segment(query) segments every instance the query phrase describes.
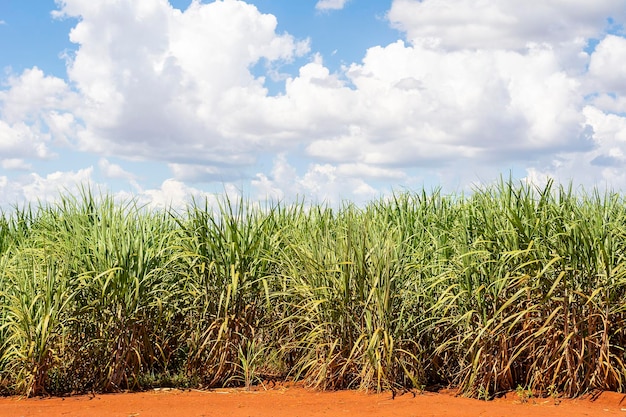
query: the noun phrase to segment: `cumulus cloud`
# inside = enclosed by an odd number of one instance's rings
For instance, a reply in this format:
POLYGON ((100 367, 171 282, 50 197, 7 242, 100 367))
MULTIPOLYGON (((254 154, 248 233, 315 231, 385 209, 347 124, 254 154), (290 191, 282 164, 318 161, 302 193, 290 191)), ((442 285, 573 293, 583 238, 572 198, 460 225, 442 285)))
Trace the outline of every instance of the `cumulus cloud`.
POLYGON ((533 183, 544 184, 547 178, 566 183, 573 180, 578 184, 588 187, 598 186, 613 189, 626 189, 626 117, 606 112, 594 106, 590 105, 584 108, 583 112, 589 124, 593 127, 593 148, 586 152, 562 152, 558 154, 552 154, 545 158, 543 164, 533 164, 527 168, 527 179, 533 183), (581 172, 584 172, 584 176, 580 176, 581 172))
POLYGON ((411 46, 399 41, 389 46, 370 48, 361 64, 352 64, 346 74, 355 89, 340 85, 334 86, 311 80, 327 80, 331 77, 320 67, 309 70, 315 77, 303 73, 287 85, 287 96, 296 101, 308 97, 307 105, 317 110, 315 126, 345 126, 311 142, 307 148, 309 155, 332 162, 364 163, 382 167, 424 165, 469 158, 487 161, 505 157, 510 161, 533 158, 536 154, 565 148, 582 150, 589 147, 589 130, 581 113, 583 102, 579 89, 579 81, 563 71, 551 47, 537 46, 525 52, 494 50, 441 52, 417 45, 411 46), (328 103, 324 107, 315 100, 328 103))
POLYGON ((4 157, 12 158, 23 157, 42 159, 50 157, 51 152, 47 145, 48 139, 37 127, 30 126, 23 122, 19 122, 14 124, 9 124, 0 119, 0 154, 4 157))
POLYGON ((123 200, 133 198, 141 205, 154 209, 171 209, 177 211, 183 211, 192 204, 197 204, 202 207, 206 204, 209 209, 218 210, 223 198, 228 198, 232 201, 237 201, 240 196, 240 191, 231 184, 226 184, 222 193, 210 193, 190 186, 180 181, 171 178, 166 180, 157 188, 143 189, 139 188, 132 192, 123 192, 117 193, 116 198, 123 200))
POLYGON ((67 172, 57 171, 49 174, 44 177, 36 173, 31 174, 26 182, 22 186, 23 193, 26 200, 32 201, 36 200, 49 201, 54 201, 60 193, 74 193, 83 186, 89 186, 92 181, 93 167, 67 172))
POLYGON ((0 206, 8 204, 22 204, 26 202, 33 202, 52 203, 58 200, 59 196, 66 193, 77 194, 82 187, 88 187, 91 185, 95 185, 92 178, 93 168, 89 167, 75 171, 57 171, 43 176, 37 173, 33 173, 15 178, 10 178, 6 176, 0 176, 0 193, 3 197, 0 202, 0 206))
POLYGON ((338 10, 343 9, 348 0, 319 0, 316 4, 315 8, 318 10, 338 10))
MULTIPOLYGON (((346 200, 358 203, 362 203, 380 197, 382 193, 363 179, 362 174, 369 169, 363 166, 346 166, 338 167, 331 164, 310 164, 303 174, 298 174, 297 169, 291 165, 285 154, 280 154, 274 160, 272 170, 268 174, 258 173, 255 179, 251 181, 252 190, 256 193, 255 197, 259 200, 271 199, 276 200, 292 200, 296 198, 307 198, 311 202, 338 204, 346 200)), ((381 172, 370 172, 365 177, 376 177, 381 172)), ((385 175, 395 175, 388 172, 385 175)))
MULTIPOLYGON (((227 182, 245 179, 245 175, 242 168, 237 167, 223 166, 214 163, 194 164, 182 164, 172 163, 167 165, 172 172, 175 179, 190 182, 227 182)), ((253 161, 248 163, 252 165, 253 161)))
POLYGON ((41 69, 34 67, 26 70, 18 76, 9 76, 7 83, 7 89, 0 91, 0 101, 2 105, 2 119, 10 123, 33 119, 39 117, 43 111, 72 108, 72 103, 68 100, 71 96, 67 83, 59 78, 45 75, 41 69))
MULTIPOLYGON (((100 170, 108 168, 111 178, 129 179, 132 188, 123 190, 113 191, 104 184, 96 182, 93 167, 89 167, 72 171, 56 171, 46 175, 41 175, 34 172, 14 178, 6 176, 0 176, 0 208, 9 209, 16 204, 20 206, 30 202, 38 202, 46 204, 53 204, 58 201, 62 195, 78 195, 83 189, 89 189, 112 195, 117 201, 124 202, 135 200, 139 205, 154 209, 170 208, 176 210, 183 210, 194 201, 202 203, 206 200, 210 208, 217 208, 224 194, 235 200, 241 193, 232 185, 227 183, 222 194, 204 192, 174 179, 166 179, 156 188, 143 188, 131 178, 135 177, 105 159, 101 159, 98 164, 100 170)), ((20 165, 20 160, 3 160, 1 166, 10 165, 20 165)))
POLYGON ((58 78, 46 75, 37 67, 25 70, 19 75, 11 75, 6 82, 6 89, 0 91, 0 153, 3 157, 20 158, 49 159, 55 155, 50 146, 53 141, 62 140, 72 133, 74 127, 73 118, 70 112, 75 109, 78 101, 76 94, 72 92, 64 81, 58 78))
POLYGON ((236 164, 242 156, 251 155, 255 137, 247 135, 253 127, 238 126, 236 116, 241 109, 257 106, 267 95, 263 79, 252 76, 251 67, 260 61, 287 62, 308 51, 308 41, 298 41, 290 35, 276 33, 277 20, 274 16, 260 13, 254 6, 241 1, 219 1, 207 4, 194 1, 184 12, 173 8, 166 0, 152 1, 93 2, 82 0, 68 0, 60 3, 59 15, 81 18, 70 34, 71 41, 79 45, 74 57, 69 63, 68 76, 84 97, 85 107, 76 110, 87 128, 79 134, 81 149, 88 151, 191 163, 198 163, 220 156, 226 164, 236 164))
POLYGON ((608 35, 596 46, 595 51, 591 57, 589 65, 589 75, 593 79, 596 92, 618 94, 622 96, 626 95, 626 78, 624 71, 626 60, 626 38, 613 35, 608 35))
POLYGON ((168 179, 161 184, 160 188, 156 189, 150 189, 141 191, 138 196, 139 200, 144 202, 154 208, 182 208, 193 198, 200 198, 205 197, 206 193, 188 186, 181 182, 172 179, 168 179))
POLYGON ((110 179, 121 179, 129 181, 133 181, 137 179, 136 175, 130 172, 123 169, 120 165, 112 163, 105 158, 101 158, 98 163, 98 167, 104 177, 110 179))
POLYGON ((25 171, 32 170, 32 165, 27 163, 23 159, 17 158, 10 158, 6 159, 2 159, 0 162, 0 166, 6 170, 25 171))
POLYGON ((434 45, 447 49, 462 49, 466 48, 487 49, 523 49, 530 43, 547 43, 554 44, 574 42, 578 43, 600 36, 606 28, 607 16, 622 21, 626 18, 623 0, 598 0, 591 2, 584 0, 531 0, 527 2, 515 2, 506 0, 395 0, 387 16, 393 25, 407 34, 408 39, 413 42, 434 45))

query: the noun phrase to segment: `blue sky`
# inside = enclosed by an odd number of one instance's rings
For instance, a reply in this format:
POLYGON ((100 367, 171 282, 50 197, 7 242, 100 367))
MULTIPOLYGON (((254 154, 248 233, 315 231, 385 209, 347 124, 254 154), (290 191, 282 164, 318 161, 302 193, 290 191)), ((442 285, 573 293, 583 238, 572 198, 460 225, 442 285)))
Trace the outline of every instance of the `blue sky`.
POLYGON ((153 206, 175 204, 214 193, 243 193, 252 199, 305 197, 317 201, 362 203, 397 190, 439 187, 452 191, 466 190, 504 175, 539 184, 549 180, 623 190, 626 185, 626 90, 626 0, 547 0, 519 3, 506 0, 251 0, 247 1, 121 0, 114 2, 79 0, 31 2, 4 0, 0 6, 0 207, 37 199, 53 201, 60 189, 72 191, 85 182, 124 198, 133 197, 153 206))

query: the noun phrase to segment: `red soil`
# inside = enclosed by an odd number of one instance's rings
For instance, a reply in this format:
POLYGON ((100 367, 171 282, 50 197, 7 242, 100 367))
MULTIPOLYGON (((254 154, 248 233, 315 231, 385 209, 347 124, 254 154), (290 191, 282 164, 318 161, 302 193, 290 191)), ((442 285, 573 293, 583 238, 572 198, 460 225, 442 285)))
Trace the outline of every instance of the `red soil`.
POLYGON ((194 416, 245 417, 253 416, 290 417, 322 416, 409 417, 453 416, 457 417, 496 416, 518 417, 535 416, 567 417, 588 416, 626 416, 626 395, 608 392, 573 400, 560 400, 531 398, 523 403, 514 392, 502 398, 487 402, 454 396, 452 392, 426 393, 419 395, 405 394, 392 399, 390 393, 372 394, 350 391, 328 392, 317 392, 298 387, 282 387, 265 391, 261 389, 250 391, 230 389, 223 389, 212 391, 197 391, 161 390, 141 393, 113 394, 59 398, 40 398, 22 399, 14 397, 0 398, 0 417, 41 416, 85 416, 100 417, 104 416, 135 417, 161 416, 188 417, 194 416))

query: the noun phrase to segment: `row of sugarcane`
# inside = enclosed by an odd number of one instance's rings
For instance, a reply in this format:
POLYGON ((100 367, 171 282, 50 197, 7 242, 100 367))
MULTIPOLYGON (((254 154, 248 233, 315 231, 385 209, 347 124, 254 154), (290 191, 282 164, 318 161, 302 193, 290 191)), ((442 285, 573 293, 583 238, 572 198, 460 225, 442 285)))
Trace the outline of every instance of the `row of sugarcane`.
POLYGON ((444 195, 441 191, 401 192, 360 207, 347 203, 338 207, 300 202, 258 204, 243 199, 194 202, 183 211, 153 210, 84 189, 80 196, 63 195, 57 203, 11 208, 0 216, 0 394, 34 395, 137 390, 158 387, 196 387, 250 386, 291 379, 319 389, 420 390, 430 387, 455 386, 465 395, 487 399, 521 387, 539 395, 577 396, 595 389, 624 391, 626 382, 626 201, 619 193, 580 190, 550 183, 544 187, 504 181, 464 194, 444 195))

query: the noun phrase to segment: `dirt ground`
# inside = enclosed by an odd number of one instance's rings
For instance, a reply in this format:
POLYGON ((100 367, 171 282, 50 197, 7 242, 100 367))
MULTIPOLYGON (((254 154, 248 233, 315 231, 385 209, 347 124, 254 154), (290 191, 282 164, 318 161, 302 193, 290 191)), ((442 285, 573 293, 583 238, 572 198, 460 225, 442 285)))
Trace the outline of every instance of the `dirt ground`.
POLYGON ((454 392, 426 393, 419 395, 405 394, 392 399, 390 393, 372 394, 350 391, 328 392, 317 392, 298 387, 281 387, 268 390, 261 389, 250 391, 236 389, 224 389, 209 391, 158 390, 140 393, 111 394, 91 396, 77 396, 62 398, 35 398, 27 399, 12 397, 0 398, 0 417, 41 416, 141 417, 158 416, 191 417, 211 416, 228 417, 264 417, 349 416, 380 417, 420 417, 445 416, 468 417, 484 416, 495 417, 536 416, 567 417, 590 416, 626 416, 626 395, 606 392, 574 400, 560 400, 531 398, 523 402, 516 393, 488 402, 453 396, 454 392))

